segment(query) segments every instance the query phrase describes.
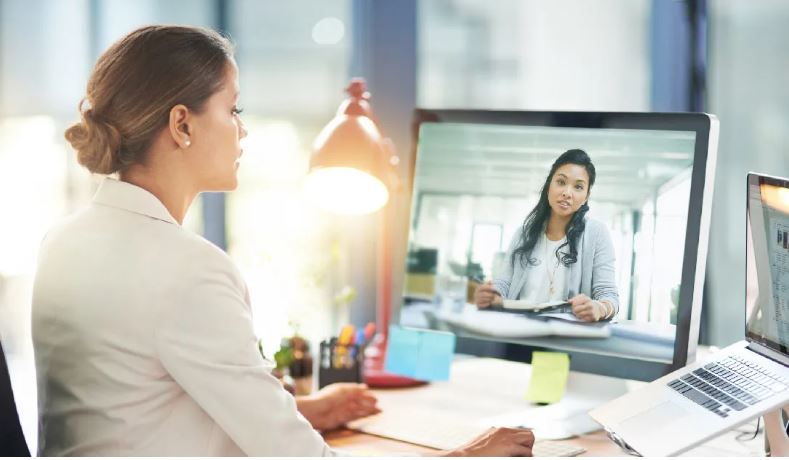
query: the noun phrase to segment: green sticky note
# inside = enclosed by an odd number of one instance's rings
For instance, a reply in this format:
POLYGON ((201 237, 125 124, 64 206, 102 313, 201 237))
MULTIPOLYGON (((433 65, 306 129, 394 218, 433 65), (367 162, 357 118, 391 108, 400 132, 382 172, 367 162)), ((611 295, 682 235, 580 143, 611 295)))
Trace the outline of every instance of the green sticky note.
POLYGON ((531 366, 531 376, 529 386, 526 395, 527 400, 537 403, 551 403, 558 402, 562 397, 566 387, 569 374, 570 364, 569 356, 565 353, 551 352, 533 352, 531 366))

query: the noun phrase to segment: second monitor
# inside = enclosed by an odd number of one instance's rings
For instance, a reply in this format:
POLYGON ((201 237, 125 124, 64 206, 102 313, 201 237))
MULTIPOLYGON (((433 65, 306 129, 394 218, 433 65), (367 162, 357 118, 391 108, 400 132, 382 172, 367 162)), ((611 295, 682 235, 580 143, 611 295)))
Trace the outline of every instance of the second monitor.
POLYGON ((417 112, 417 141, 407 267, 405 271, 401 324, 454 331, 463 342, 507 359, 524 359, 526 349, 545 348, 570 352, 574 370, 649 381, 694 360, 704 274, 717 134, 717 120, 705 114, 447 111, 421 110, 417 112), (573 304, 543 309, 538 308, 569 301, 573 304), (566 231, 552 234, 558 222, 566 231))

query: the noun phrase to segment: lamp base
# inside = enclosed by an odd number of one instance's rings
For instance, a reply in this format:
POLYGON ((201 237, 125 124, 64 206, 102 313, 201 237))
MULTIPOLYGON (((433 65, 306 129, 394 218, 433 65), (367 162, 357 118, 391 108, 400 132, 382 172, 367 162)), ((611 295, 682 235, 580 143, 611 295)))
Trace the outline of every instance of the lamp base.
POLYGON ((364 381, 370 388, 392 388, 416 386, 426 384, 427 382, 400 375, 393 374, 384 370, 387 338, 384 333, 377 333, 369 345, 365 348, 365 354, 363 374, 364 381))

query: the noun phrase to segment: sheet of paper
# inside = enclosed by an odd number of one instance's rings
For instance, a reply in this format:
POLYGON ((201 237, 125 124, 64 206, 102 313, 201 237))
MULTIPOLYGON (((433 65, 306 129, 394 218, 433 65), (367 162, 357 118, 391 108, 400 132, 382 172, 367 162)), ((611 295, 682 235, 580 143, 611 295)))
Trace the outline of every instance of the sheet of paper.
POLYGON ((567 304, 567 300, 561 300, 551 301, 535 304, 530 303, 524 300, 503 299, 503 307, 508 309, 527 310, 541 310, 550 307, 567 304))
POLYGON ((547 317, 559 319, 566 321, 577 323, 589 323, 578 318, 572 313, 544 313, 539 315, 542 317, 547 317))
POLYGON ((526 395, 527 400, 537 403, 551 403, 558 402, 562 397, 565 391, 570 368, 570 362, 569 357, 566 353, 552 352, 539 352, 535 351, 532 356, 531 369, 531 376, 528 389, 526 395))
POLYGON ((390 326, 387 342, 387 351, 384 369, 393 374, 402 375, 425 381, 445 381, 449 379, 451 363, 454 357, 455 341, 455 335, 445 332, 390 326))

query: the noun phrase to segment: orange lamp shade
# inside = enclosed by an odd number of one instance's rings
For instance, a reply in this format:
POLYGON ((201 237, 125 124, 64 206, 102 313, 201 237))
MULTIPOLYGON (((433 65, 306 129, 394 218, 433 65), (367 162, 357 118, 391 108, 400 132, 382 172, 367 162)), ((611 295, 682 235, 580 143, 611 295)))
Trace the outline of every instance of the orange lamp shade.
POLYGON ((322 209, 339 214, 361 214, 373 212, 384 206, 390 197, 387 185, 388 163, 385 142, 378 128, 372 118, 368 101, 369 95, 365 89, 364 80, 354 79, 346 90, 350 96, 339 108, 337 114, 318 135, 313 146, 313 155, 310 162, 310 170, 305 182, 305 192, 310 199, 322 209))

